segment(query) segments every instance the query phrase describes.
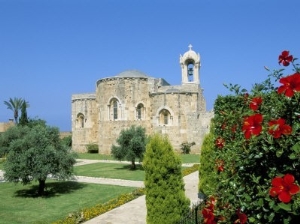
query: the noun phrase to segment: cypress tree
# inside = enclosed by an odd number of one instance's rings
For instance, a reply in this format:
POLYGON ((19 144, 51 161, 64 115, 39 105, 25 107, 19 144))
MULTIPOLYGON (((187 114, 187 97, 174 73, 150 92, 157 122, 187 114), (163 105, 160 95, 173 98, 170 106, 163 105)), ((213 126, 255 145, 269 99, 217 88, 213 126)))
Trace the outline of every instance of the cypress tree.
POLYGON ((217 174, 215 166, 215 158, 213 150, 214 148, 214 136, 211 132, 205 136, 201 149, 200 157, 199 176, 199 192, 203 193, 207 196, 214 192, 217 185, 217 174))
POLYGON ((25 100, 24 100, 21 107, 21 116, 19 120, 19 124, 23 126, 28 124, 29 123, 27 115, 27 110, 28 102, 27 104, 25 100))
POLYGON ((167 137, 161 136, 155 133, 150 139, 146 147, 146 151, 143 163, 145 174, 146 203, 147 209, 147 223, 150 224, 170 224, 178 222, 184 214, 189 211, 189 207, 190 201, 185 195, 183 178, 181 171, 181 160, 175 153, 167 137))

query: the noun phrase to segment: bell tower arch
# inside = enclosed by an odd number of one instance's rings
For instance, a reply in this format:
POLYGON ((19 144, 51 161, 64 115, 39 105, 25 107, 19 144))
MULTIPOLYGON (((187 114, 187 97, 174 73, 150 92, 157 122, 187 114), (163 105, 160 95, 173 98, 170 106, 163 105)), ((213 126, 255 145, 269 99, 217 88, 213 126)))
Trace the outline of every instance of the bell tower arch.
POLYGON ((194 51, 192 50, 192 46, 191 44, 187 47, 189 47, 189 50, 182 55, 180 55, 180 62, 182 73, 182 84, 200 84, 200 65, 201 67, 200 60, 200 56, 198 52, 198 54, 194 51))

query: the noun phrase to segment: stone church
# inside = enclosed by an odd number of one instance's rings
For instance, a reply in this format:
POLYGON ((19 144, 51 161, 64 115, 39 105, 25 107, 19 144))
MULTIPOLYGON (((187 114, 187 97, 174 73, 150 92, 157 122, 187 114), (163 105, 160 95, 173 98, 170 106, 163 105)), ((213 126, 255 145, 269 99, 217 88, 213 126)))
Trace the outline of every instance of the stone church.
POLYGON ((156 132, 168 135, 174 149, 180 151, 180 145, 184 142, 196 142, 192 149, 192 153, 199 153, 204 136, 209 132, 210 121, 213 116, 213 112, 206 111, 206 105, 202 89, 200 83, 200 69, 201 63, 199 54, 192 50, 191 44, 188 51, 181 55, 179 60, 181 69, 181 75, 182 81, 181 85, 170 85, 167 81, 162 78, 155 78, 137 70, 127 70, 116 75, 100 79, 96 82, 96 93, 76 94, 72 95, 72 139, 73 149, 78 152, 82 152, 86 151, 86 145, 94 143, 99 145, 99 153, 110 154, 111 145, 114 144, 122 129, 128 128, 132 125, 141 125, 146 129, 146 133, 149 134, 156 132))

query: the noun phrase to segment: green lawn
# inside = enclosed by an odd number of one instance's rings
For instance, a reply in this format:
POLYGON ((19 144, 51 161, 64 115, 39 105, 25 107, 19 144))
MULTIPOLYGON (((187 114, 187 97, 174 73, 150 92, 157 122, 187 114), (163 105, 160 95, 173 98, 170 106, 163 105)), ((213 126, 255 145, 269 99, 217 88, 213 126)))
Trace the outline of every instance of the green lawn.
POLYGON ((135 170, 130 170, 130 164, 114 163, 96 163, 92 164, 84 165, 74 167, 75 173, 75 175, 83 176, 96 177, 112 178, 117 179, 132 180, 143 181, 145 173, 144 172, 141 165, 137 164, 137 169, 135 170))
POLYGON ((112 157, 114 156, 109 155, 100 154, 92 153, 77 153, 78 157, 78 159, 84 159, 99 160, 117 160, 112 157))
POLYGON ((184 163, 200 163, 200 154, 179 154, 181 158, 183 164, 184 163))
MULTIPOLYGON (((114 156, 109 155, 97 154, 83 153, 78 153, 78 158, 81 159, 101 160, 117 160, 112 157, 114 156)), ((199 163, 200 159, 200 155, 198 154, 179 154, 182 160, 182 163, 199 163)))
POLYGON ((47 190, 48 194, 44 197, 36 197, 37 184, 24 186, 20 184, 6 183, 0 183, 0 192, 1 190, 0 199, 0 224, 33 223, 50 223, 65 218, 69 213, 77 211, 81 209, 93 206, 97 204, 103 203, 119 196, 120 194, 132 192, 135 188, 129 187, 124 187, 108 185, 89 184, 73 182, 58 182, 50 181, 46 183, 47 185, 47 190))
MULTIPOLYGON (((135 170, 130 170, 130 164, 114 163, 103 163, 98 163, 77 166, 74 167, 75 173, 75 175, 83 176, 96 177, 110 178, 117 179, 129 180, 140 181, 144 181, 145 173, 141 165, 137 163, 137 169, 135 170)), ((182 167, 182 171, 183 170, 187 169, 187 167, 182 167)))

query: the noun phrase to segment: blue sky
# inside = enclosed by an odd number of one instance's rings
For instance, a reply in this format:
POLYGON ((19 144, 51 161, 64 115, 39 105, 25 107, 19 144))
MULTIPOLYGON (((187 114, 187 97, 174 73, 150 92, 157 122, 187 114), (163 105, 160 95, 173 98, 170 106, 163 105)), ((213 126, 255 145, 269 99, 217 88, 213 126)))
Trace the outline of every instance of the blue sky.
POLYGON ((296 57, 300 57, 299 40, 300 40, 299 19, 300 2, 296 0, 285 1, 273 0, 192 0, 188 1, 182 0, 35 0, 0 0, 0 122, 8 121, 14 115, 6 107, 2 101, 15 97, 25 98, 31 104, 27 114, 32 118, 36 117, 46 120, 49 125, 56 126, 62 131, 71 131, 71 94, 95 92, 95 82, 103 77, 112 76, 129 69, 137 69, 151 76, 164 78, 172 85, 181 85, 181 71, 179 63, 179 56, 187 51, 189 43, 193 45, 193 50, 200 53, 201 61, 200 81, 207 103, 207 109, 211 110, 217 96, 229 94, 223 83, 239 84, 249 90, 253 84, 264 80, 269 73, 263 67, 268 66, 271 70, 280 68, 277 61, 279 53, 284 50, 288 50, 296 57))

